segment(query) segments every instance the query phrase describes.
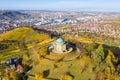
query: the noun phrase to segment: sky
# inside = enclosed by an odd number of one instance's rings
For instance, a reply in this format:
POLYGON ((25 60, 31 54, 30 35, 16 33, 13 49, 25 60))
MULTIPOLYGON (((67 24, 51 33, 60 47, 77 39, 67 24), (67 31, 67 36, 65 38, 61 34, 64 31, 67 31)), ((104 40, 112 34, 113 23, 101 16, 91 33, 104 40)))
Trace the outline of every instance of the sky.
POLYGON ((46 10, 61 11, 113 11, 111 12, 115 11, 120 12, 120 0, 0 0, 0 10, 46 10))

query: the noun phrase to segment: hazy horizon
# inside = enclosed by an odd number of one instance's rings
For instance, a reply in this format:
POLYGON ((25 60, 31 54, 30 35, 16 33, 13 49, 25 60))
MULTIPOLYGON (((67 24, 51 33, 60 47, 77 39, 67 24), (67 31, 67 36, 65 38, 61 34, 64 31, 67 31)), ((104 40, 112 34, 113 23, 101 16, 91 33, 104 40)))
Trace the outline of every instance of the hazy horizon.
POLYGON ((94 11, 101 12, 120 12, 120 4, 119 6, 120 1, 118 0, 105 0, 107 1, 103 0, 70 0, 72 1, 66 0, 43 0, 45 1, 37 0, 13 0, 11 1, 7 0, 3 0, 5 1, 1 1, 0 4, 0 10, 43 10, 58 11, 79 11, 77 12, 84 11, 91 11, 96 12, 94 11))

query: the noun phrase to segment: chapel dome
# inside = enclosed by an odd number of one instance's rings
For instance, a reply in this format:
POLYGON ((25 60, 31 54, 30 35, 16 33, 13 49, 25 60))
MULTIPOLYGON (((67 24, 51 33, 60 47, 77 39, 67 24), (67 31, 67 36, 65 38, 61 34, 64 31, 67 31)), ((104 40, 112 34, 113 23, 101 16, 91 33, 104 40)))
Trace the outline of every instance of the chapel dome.
POLYGON ((61 38, 59 38, 53 43, 58 44, 64 44, 66 42, 61 38))

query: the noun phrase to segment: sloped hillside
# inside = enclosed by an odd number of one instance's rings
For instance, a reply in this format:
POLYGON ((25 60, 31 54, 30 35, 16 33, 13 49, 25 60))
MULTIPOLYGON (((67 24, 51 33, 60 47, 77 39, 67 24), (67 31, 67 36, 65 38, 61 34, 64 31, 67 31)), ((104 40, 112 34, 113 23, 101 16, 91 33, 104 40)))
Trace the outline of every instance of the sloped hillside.
POLYGON ((31 41, 36 40, 40 41, 38 40, 43 40, 48 38, 48 35, 42 34, 40 34, 36 32, 30 28, 24 27, 20 28, 17 28, 13 30, 6 33, 0 35, 0 39, 1 41, 4 40, 12 40, 23 41, 27 42, 25 41, 31 41), (44 37, 43 38, 43 36, 44 36, 44 37))
POLYGON ((1 52, 0 57, 0 61, 7 59, 16 55, 22 52, 23 53, 27 51, 29 49, 33 47, 32 44, 32 43, 37 41, 38 43, 38 45, 42 43, 40 42, 44 42, 44 43, 48 41, 49 41, 50 38, 49 38, 48 34, 40 33, 37 32, 30 28, 24 27, 20 27, 22 28, 17 28, 8 32, 4 33, 0 35, 0 54, 1 52))
POLYGON ((22 13, 18 11, 0 11, 0 19, 5 19, 9 20, 10 19, 15 19, 13 20, 18 19, 26 17, 30 17, 28 16, 30 15, 22 13))

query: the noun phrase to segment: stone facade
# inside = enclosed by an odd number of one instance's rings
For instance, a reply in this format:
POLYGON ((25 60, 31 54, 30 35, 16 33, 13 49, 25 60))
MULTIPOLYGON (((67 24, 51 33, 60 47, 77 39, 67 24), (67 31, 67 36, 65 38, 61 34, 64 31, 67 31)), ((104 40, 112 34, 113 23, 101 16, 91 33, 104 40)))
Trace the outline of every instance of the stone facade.
POLYGON ((69 51, 69 49, 68 51, 66 47, 68 46, 65 41, 61 38, 58 38, 57 40, 53 42, 52 47, 53 45, 53 50, 52 51, 56 53, 61 53, 59 54, 64 53, 65 53, 69 51))

